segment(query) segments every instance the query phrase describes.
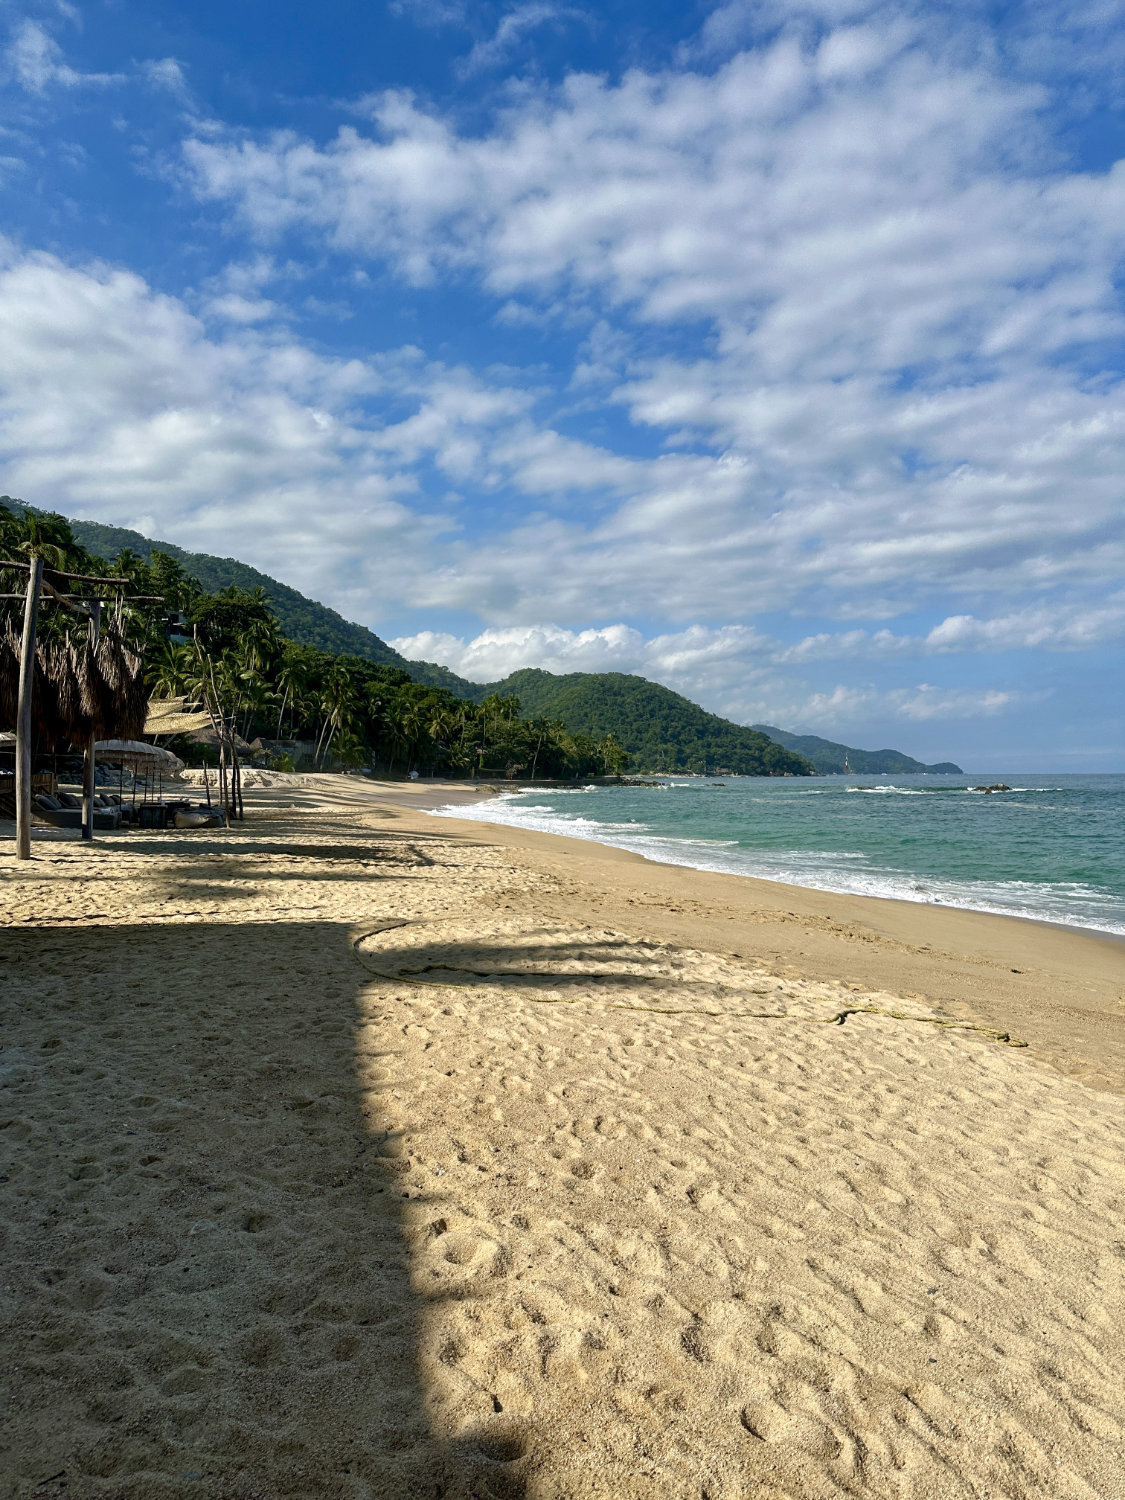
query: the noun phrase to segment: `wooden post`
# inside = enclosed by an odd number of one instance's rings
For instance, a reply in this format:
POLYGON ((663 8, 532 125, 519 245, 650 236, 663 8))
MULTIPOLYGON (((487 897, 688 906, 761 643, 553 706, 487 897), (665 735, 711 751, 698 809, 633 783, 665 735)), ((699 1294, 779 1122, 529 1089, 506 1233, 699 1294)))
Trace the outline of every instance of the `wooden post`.
MULTIPOLYGON (((83 811, 81 836, 83 840, 93 840, 93 806, 95 794, 95 732, 91 729, 85 751, 83 787, 83 811)), ((101 599, 92 601, 88 633, 91 647, 97 647, 100 632, 101 599)))
POLYGON ((17 859, 31 859, 31 716, 35 661, 36 627, 44 563, 41 555, 31 558, 25 605, 18 694, 16 775, 17 859))
POLYGON ((220 737, 219 780, 219 792, 225 827, 229 828, 231 824, 227 785, 226 764, 226 748, 225 725, 220 737))
POLYGON ((220 752, 218 772, 218 789, 225 827, 229 829, 231 825, 230 805, 228 795, 226 760, 227 734, 227 725, 215 681, 213 665, 209 658, 204 658, 210 679, 211 695, 207 705, 214 729, 218 737, 220 752))

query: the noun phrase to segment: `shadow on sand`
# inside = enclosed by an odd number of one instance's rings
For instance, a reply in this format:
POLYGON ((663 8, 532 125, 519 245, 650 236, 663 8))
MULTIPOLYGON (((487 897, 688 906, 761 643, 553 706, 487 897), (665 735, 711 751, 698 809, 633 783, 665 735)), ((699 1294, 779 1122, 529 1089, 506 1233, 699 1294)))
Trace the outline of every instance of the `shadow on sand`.
MULTIPOLYGON (((431 1431, 417 1355, 419 1325, 428 1303, 414 1287, 403 1235, 404 1184, 387 1139, 370 1131, 371 1080, 357 1081, 357 999, 372 980, 355 961, 345 923, 215 923, 186 926, 126 925, 6 930, 0 942, 7 1187, 0 1233, 16 1314, 9 1332, 9 1438, 0 1460, 0 1495, 148 1498, 153 1497, 489 1497, 516 1500, 526 1492, 519 1455, 493 1428, 445 1442, 431 1431)), ((363 1032, 368 1055, 379 1047, 377 1003, 363 1032)))

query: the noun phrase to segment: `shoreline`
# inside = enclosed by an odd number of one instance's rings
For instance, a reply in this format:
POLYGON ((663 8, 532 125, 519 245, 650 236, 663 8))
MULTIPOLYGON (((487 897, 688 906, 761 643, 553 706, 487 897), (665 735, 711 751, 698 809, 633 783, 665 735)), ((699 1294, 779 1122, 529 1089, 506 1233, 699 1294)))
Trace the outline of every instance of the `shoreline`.
MULTIPOLYGON (((593 844, 627 853, 653 864, 759 882, 788 890, 815 891, 828 896, 837 896, 852 900, 900 903, 905 906, 971 913, 1030 924, 1063 932, 1084 933, 1125 948, 1125 933, 1078 922, 1061 922, 1024 912, 956 904, 939 900, 923 901, 900 895, 842 891, 827 886, 801 885, 735 869, 722 869, 654 856, 620 843, 575 833, 557 833, 550 831, 549 836, 567 839, 578 844, 593 844)), ((492 827, 523 828, 528 832, 548 834, 548 830, 535 829, 516 822, 494 822, 487 818, 473 818, 474 822, 485 822, 492 827)), ((425 809, 437 816, 457 817, 455 813, 446 814, 441 810, 446 806, 455 807, 460 802, 471 800, 454 798, 447 803, 440 803, 425 809)), ((503 796, 506 788, 497 786, 491 796, 503 796)))
POLYGON ((426 822, 453 825, 465 837, 486 835, 495 846, 547 857, 546 866, 555 874, 592 864, 612 869, 613 895, 595 894, 584 914, 633 923, 651 913, 679 940, 696 943, 701 936, 724 951, 752 948, 762 960, 797 970, 819 982, 844 975, 862 986, 914 993, 952 1016, 1010 1030, 1033 1041, 1036 1055, 1062 1072, 1102 1088, 1125 1094, 1125 976, 1120 941, 1112 934, 1002 914, 863 895, 853 895, 658 861, 619 846, 506 824, 426 814, 426 822))

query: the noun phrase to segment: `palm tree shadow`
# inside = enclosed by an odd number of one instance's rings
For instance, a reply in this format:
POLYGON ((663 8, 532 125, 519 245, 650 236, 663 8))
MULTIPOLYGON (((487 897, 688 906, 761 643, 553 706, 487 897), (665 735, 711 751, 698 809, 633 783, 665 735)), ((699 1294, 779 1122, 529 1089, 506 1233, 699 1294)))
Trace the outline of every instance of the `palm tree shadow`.
POLYGON ((361 936, 355 944, 357 958, 372 975, 386 980, 439 987, 447 985, 464 989, 505 989, 535 999, 613 1000, 615 994, 630 995, 641 987, 653 998, 728 992, 734 987, 709 978, 697 980, 675 971, 672 950, 643 951, 633 939, 592 938, 577 934, 563 946, 536 943, 533 933, 517 939, 481 937, 467 951, 464 944, 395 942, 398 932, 415 924, 385 924, 361 936))
POLYGON ((223 830, 164 831, 153 835, 130 831, 116 836, 112 843, 123 852, 132 855, 182 856, 193 862, 202 856, 218 859, 252 856, 345 863, 408 863, 429 866, 435 862, 422 846, 428 841, 426 836, 404 836, 381 831, 375 836, 330 844, 294 842, 290 844, 257 838, 237 827, 233 833, 223 830))
MULTIPOLYGON (((522 1497, 527 1489, 519 1450, 483 1428, 452 1442, 431 1431, 418 1359, 420 1322, 430 1302, 413 1287, 404 1233, 402 1180, 369 1123, 367 1098, 357 1079, 356 1005, 367 980, 353 958, 348 927, 334 922, 214 923, 194 927, 131 925, 9 930, 0 935, 5 1046, 0 1061, 19 1067, 18 1148, 10 1171, 20 1211, 7 1218, 6 1279, 17 1288, 12 1363, 21 1368, 20 1420, 0 1465, 16 1476, 17 1493, 101 1497, 155 1495, 369 1497, 522 1497)), ((365 1047, 380 1046, 378 1006, 364 1016, 365 1047)))

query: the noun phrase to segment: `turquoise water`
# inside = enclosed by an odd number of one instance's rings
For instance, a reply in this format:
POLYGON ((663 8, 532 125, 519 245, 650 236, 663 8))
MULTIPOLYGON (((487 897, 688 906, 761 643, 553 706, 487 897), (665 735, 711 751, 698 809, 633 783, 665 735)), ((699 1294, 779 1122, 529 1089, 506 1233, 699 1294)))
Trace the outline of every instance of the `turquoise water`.
POLYGON ((522 826, 623 847, 662 862, 752 876, 826 890, 1004 913, 1125 934, 1125 775, 1043 776, 990 774, 985 777, 916 776, 789 779, 724 777, 721 784, 700 778, 662 777, 656 787, 595 787, 514 793, 478 806, 444 808, 446 815, 522 826), (977 783, 1006 782, 1012 790, 988 795, 970 790, 977 783))

